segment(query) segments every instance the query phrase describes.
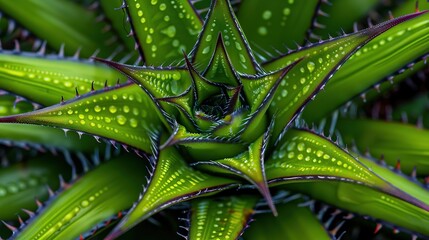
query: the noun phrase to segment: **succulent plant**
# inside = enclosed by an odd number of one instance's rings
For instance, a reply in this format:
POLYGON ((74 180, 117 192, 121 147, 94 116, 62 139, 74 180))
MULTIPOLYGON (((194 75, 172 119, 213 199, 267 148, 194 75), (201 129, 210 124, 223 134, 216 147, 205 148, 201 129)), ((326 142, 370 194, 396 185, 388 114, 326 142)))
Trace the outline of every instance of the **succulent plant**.
POLYGON ((172 232, 186 239, 355 239, 371 236, 373 231, 358 225, 373 224, 376 234, 383 225, 399 234, 387 238, 429 239, 428 148, 429 133, 423 128, 429 126, 419 116, 425 114, 419 103, 428 104, 427 97, 396 108, 376 100, 404 80, 423 73, 429 51, 429 15, 425 1, 391 2, 389 7, 375 0, 358 1, 348 0, 269 1, 253 0, 118 0, 19 0, 0 2, 0 37, 4 49, 0 53, 0 128, 2 163, 0 170, 0 218, 4 222, 3 236, 12 239, 98 239, 173 238, 167 233, 172 232), (418 120, 418 127, 398 122, 400 115, 418 120), (369 13, 377 23, 362 28, 361 20, 369 13), (370 108, 375 119, 366 117, 370 108), (382 121, 383 115, 392 121, 382 121))

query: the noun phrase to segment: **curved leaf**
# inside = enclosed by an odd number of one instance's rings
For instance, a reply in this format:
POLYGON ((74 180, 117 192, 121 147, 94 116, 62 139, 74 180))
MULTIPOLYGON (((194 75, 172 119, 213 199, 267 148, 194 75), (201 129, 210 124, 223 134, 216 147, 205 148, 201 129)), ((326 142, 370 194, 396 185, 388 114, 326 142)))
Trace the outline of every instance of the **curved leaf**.
POLYGON ((143 192, 143 194, 139 200, 125 217, 115 228, 106 239, 114 239, 140 222, 146 219, 152 215, 174 204, 197 197, 212 194, 237 185, 236 181, 218 177, 213 177, 192 169, 187 165, 174 147, 169 147, 161 151, 153 163, 155 166, 148 183, 143 192))
POLYGON ((179 0, 173 1, 165 0, 137 1, 124 0, 126 10, 130 20, 132 34, 136 40, 137 45, 146 64, 158 66, 163 65, 177 65, 177 62, 183 59, 183 51, 190 51, 197 38, 198 34, 201 30, 202 26, 202 22, 190 3, 186 0, 179 0))
POLYGON ((247 226, 247 224, 254 211, 253 209, 257 201, 257 198, 250 196, 242 196, 238 197, 230 197, 218 199, 209 199, 203 198, 195 200, 192 202, 190 218, 189 239, 199 240, 212 239, 222 239, 229 240, 238 239, 238 238, 247 226))
POLYGON ((110 139, 146 152, 151 152, 151 145, 150 134, 162 128, 162 122, 159 111, 154 105, 152 101, 146 94, 142 94, 141 89, 137 86, 130 83, 120 86, 101 90, 90 93, 60 104, 28 113, 0 118, 0 122, 17 123, 28 123, 40 125, 46 125, 59 128, 71 129, 76 131, 110 139))
POLYGON ((66 163, 61 157, 57 156, 46 155, 42 157, 37 157, 16 163, 6 168, 0 168, 0 206, 9 206, 6 208, 2 208, 0 215, 0 219, 5 220, 14 220, 23 208, 34 211, 37 207, 35 199, 46 200, 48 193, 47 185, 56 190, 59 186, 59 181, 58 176, 61 175, 67 179, 71 176, 72 171, 71 166, 66 163))
POLYGON ((0 4, 0 10, 5 12, 10 15, 31 31, 43 39, 47 40, 48 44, 57 49, 61 49, 61 45, 65 44, 64 52, 68 55, 73 55, 77 50, 85 57, 90 57, 96 50, 100 50, 99 57, 108 57, 111 53, 111 45, 116 42, 116 37, 109 31, 103 29, 107 24, 97 21, 97 16, 92 12, 73 2, 64 0, 46 0, 42 1, 32 0, 18 0, 13 2, 3 0, 0 4))
POLYGON ((308 105, 304 111, 303 115, 306 120, 311 121, 318 120, 351 98, 359 94, 368 88, 376 84, 385 77, 388 76, 408 64, 419 60, 429 53, 429 13, 425 12, 419 12, 392 20, 390 21, 402 22, 395 26, 376 37, 365 46, 354 54, 334 75, 330 81, 326 86, 325 90, 318 95, 315 100, 308 105))
POLYGON ((429 137, 429 132, 411 125, 407 125, 393 122, 387 122, 364 119, 340 119, 337 126, 346 144, 351 145, 355 144, 361 152, 368 152, 377 158, 382 158, 391 166, 395 166, 399 159, 401 170, 408 174, 412 173, 415 167, 418 175, 425 176, 429 175, 429 151, 428 147, 429 137))
POLYGON ((31 239, 35 238, 58 239, 73 239, 90 230, 95 226, 105 220, 107 220, 124 210, 130 207, 137 197, 141 189, 141 185, 144 181, 145 171, 145 160, 138 158, 119 156, 101 165, 78 180, 63 192, 58 195, 47 207, 40 212, 38 216, 30 221, 19 233, 14 236, 15 239, 31 239))
POLYGON ((125 78, 119 73, 104 66, 88 62, 82 62, 70 59, 63 59, 57 56, 47 56, 23 53, 17 55, 3 50, 0 55, 0 88, 28 99, 32 101, 46 106, 55 104, 60 102, 61 98, 69 99, 75 96, 75 88, 81 93, 86 93, 91 91, 92 86, 97 89, 103 88, 106 82, 110 86, 114 85, 118 82, 124 82, 125 78))

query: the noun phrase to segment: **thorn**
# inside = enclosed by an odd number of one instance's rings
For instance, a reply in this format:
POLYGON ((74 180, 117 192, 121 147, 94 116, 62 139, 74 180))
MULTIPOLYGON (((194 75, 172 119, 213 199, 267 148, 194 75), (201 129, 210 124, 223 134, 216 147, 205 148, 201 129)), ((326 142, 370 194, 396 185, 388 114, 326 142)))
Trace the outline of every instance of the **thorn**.
POLYGON ((388 13, 389 17, 389 20, 395 19, 394 18, 393 14, 389 9, 388 13))
POLYGON ((381 223, 377 223, 374 231, 374 234, 377 234, 381 229, 383 225, 381 223))
POLYGON ((38 208, 39 209, 43 207, 43 205, 41 201, 37 199, 35 201, 38 208))
POLYGON ((420 1, 416 0, 415 5, 415 11, 416 13, 420 12, 419 7, 419 2, 420 1))
POLYGON ((18 214, 18 221, 21 227, 22 226, 24 225, 24 222, 20 216, 18 214))
POLYGON ((30 218, 33 218, 35 215, 35 213, 31 211, 26 209, 22 209, 22 211, 23 211, 28 215, 29 215, 30 218))
POLYGON ((62 95, 61 98, 60 104, 64 104, 64 97, 62 95))
POLYGON ((396 172, 401 172, 401 166, 399 158, 396 163, 394 168, 396 172))
POLYGON ((104 88, 108 88, 108 84, 107 80, 105 80, 104 87, 104 88))
POLYGON ((94 92, 95 90, 94 85, 94 81, 92 81, 91 86, 91 92, 94 92))
POLYGON ((64 44, 65 43, 61 44, 58 55, 60 58, 64 58, 64 44))
POLYGON ((48 187, 47 191, 48 189, 49 196, 50 198, 54 196, 55 196, 55 194, 52 189, 48 186, 47 189, 48 187))
POLYGON ((20 45, 18 41, 16 40, 14 40, 15 48, 14 47, 14 52, 20 52, 20 45))
POLYGON ((38 55, 43 56, 45 55, 47 42, 45 41, 44 40, 38 52, 37 53, 38 55))
POLYGON ((80 55, 81 48, 79 47, 76 51, 74 55, 73 54, 73 59, 78 60, 80 55))
POLYGON ((13 234, 17 232, 17 228, 12 225, 9 224, 2 220, 1 221, 7 228, 13 232, 13 234))
POLYGON ((414 166, 412 171, 411 174, 411 178, 415 180, 417 180, 417 170, 416 166, 414 166))
POLYGON ((399 234, 400 230, 398 228, 394 227, 393 230, 394 235, 395 234, 399 234))
POLYGON ((75 89, 75 91, 76 97, 80 97, 77 86, 75 89))

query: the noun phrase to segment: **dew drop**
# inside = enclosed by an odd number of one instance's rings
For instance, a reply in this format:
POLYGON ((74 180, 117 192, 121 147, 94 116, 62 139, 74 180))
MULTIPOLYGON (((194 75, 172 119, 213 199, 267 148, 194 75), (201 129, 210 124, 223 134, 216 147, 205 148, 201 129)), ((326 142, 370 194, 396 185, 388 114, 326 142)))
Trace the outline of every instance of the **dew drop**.
POLYGON ((97 104, 94 108, 95 113, 96 112, 100 112, 101 111, 101 107, 98 105, 97 104))
POLYGON ((283 11, 283 15, 287 16, 290 15, 290 9, 288 8, 284 8, 283 11))
POLYGON ((174 37, 176 33, 176 29, 175 26, 172 25, 170 26, 166 29, 162 31, 165 34, 169 37, 172 38, 174 37))
POLYGON ((235 42, 236 49, 240 51, 242 50, 242 48, 239 42, 235 42))
POLYGON ((170 20, 170 18, 167 14, 165 17, 164 15, 164 20, 165 22, 169 22, 170 20))
POLYGON ((283 97, 286 97, 288 95, 288 91, 285 89, 283 89, 281 93, 282 98, 283 97))
POLYGON ((109 107, 109 112, 113 114, 117 112, 117 108, 116 107, 112 105, 112 106, 109 107))
POLYGON ((263 12, 262 17, 264 20, 267 20, 271 18, 272 14, 272 12, 267 10, 263 12))
POLYGON ((151 0, 151 4, 154 5, 156 5, 158 2, 158 0, 151 0))
POLYGON ((166 4, 162 3, 162 5, 161 3, 159 7, 160 11, 165 11, 167 7, 166 4))
POLYGON ((204 54, 205 54, 209 53, 210 49, 210 46, 208 46, 204 48, 202 52, 204 54))
POLYGON ((6 189, 5 189, 2 187, 0 187, 0 197, 3 196, 5 196, 7 193, 6 189))
POLYGON ((71 110, 69 110, 66 112, 70 115, 73 114, 73 110, 69 109, 71 110))
POLYGON ((210 34, 208 35, 207 35, 205 40, 208 42, 212 40, 212 35, 210 34))
POLYGON ((120 125, 124 125, 125 124, 127 119, 122 115, 118 115, 116 118, 118 124, 120 125))
POLYGON ((90 203, 86 200, 85 200, 81 202, 81 206, 83 207, 87 207, 89 204, 90 203))
POLYGON ((310 61, 310 62, 307 63, 307 69, 308 69, 310 73, 314 71, 315 67, 315 63, 310 61))
POLYGON ((123 106, 123 110, 125 113, 129 113, 130 109, 129 106, 125 105, 123 106))
POLYGON ((152 43, 153 39, 152 39, 151 35, 147 35, 146 39, 146 43, 148 44, 152 43))
POLYGON ((258 29, 258 33, 263 36, 267 35, 268 31, 266 27, 259 27, 258 29))
POLYGON ((131 127, 136 128, 138 125, 138 121, 136 119, 132 118, 131 117, 130 122, 131 127))

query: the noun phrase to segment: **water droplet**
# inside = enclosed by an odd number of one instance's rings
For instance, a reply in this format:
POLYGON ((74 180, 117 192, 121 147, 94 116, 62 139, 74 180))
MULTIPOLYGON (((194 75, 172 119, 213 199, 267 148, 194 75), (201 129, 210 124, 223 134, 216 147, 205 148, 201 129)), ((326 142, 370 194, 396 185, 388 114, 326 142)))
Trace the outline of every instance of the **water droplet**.
POLYGON ((204 54, 205 54, 209 53, 210 49, 210 46, 208 46, 204 48, 202 52, 204 54))
POLYGON ((307 69, 308 69, 310 73, 314 71, 315 67, 315 63, 310 61, 310 62, 307 63, 307 69))
POLYGON ((310 87, 311 86, 308 85, 304 86, 303 90, 303 94, 306 94, 308 91, 310 87))
POLYGON ((180 43, 179 40, 175 39, 177 40, 173 40, 172 42, 172 46, 174 47, 178 47, 180 43))
POLYGON ((282 98, 283 97, 286 97, 288 95, 288 91, 285 89, 283 89, 281 93, 282 98))
POLYGON ((267 20, 271 18, 272 14, 272 12, 267 10, 263 12, 262 17, 264 20, 267 20))
POLYGON ((159 7, 160 11, 162 11, 166 10, 167 7, 166 4, 162 3, 162 5, 161 3, 159 7))
POLYGON ((151 0, 151 4, 154 5, 156 5, 158 2, 158 0, 151 0))
POLYGON ((84 119, 86 117, 82 114, 79 114, 78 118, 79 116, 79 119, 84 119))
POLYGON ((129 113, 130 109, 129 106, 125 105, 123 106, 123 110, 125 113, 129 113))
POLYGON ((287 16, 290 15, 290 9, 288 8, 284 8, 283 11, 283 15, 287 16))
POLYGON ((125 124, 127 119, 122 115, 118 115, 116 118, 118 124, 120 125, 124 125, 125 124))
POLYGON ((266 27, 259 27, 258 29, 258 33, 263 36, 267 35, 268 31, 266 27))
POLYGON ((246 60, 243 54, 239 54, 240 61, 244 63, 246 62, 246 60))
POLYGON ((73 114, 73 110, 70 109, 66 112, 70 115, 73 114))
POLYGON ((305 144, 301 142, 301 144, 300 142, 297 146, 298 151, 303 151, 305 148, 305 144))
POLYGON ((307 81, 306 80, 303 76, 300 80, 300 83, 303 84, 307 81))
POLYGON ((205 40, 208 42, 212 40, 212 35, 210 34, 208 35, 207 35, 205 40))
POLYGON ((147 35, 146 39, 146 43, 148 44, 152 43, 153 39, 152 39, 151 35, 147 35))
POLYGON ((289 2, 288 0, 289 4, 293 4, 294 2, 294 0, 289 0, 289 2))
POLYGON ((100 112, 101 111, 101 107, 98 105, 97 104, 94 108, 95 113, 96 112, 100 112))
POLYGON ((109 107, 109 112, 113 114, 117 112, 117 108, 116 107, 112 105, 112 106, 109 107))
POLYGON ((242 48, 239 42, 235 42, 236 49, 240 51, 242 50, 242 48))
POLYGON ((165 22, 169 22, 170 20, 170 18, 167 14, 165 17, 164 15, 164 20, 165 22))
POLYGON ((81 206, 83 207, 87 207, 89 204, 90 203, 86 200, 85 200, 81 202, 81 206))
POLYGON ((138 125, 138 121, 136 119, 132 118, 131 117, 130 122, 131 127, 136 128, 138 125))
POLYGON ((138 16, 141 17, 143 15, 143 11, 139 10, 138 12, 138 16))
POLYGON ((280 150, 278 154, 279 158, 283 158, 286 154, 286 151, 282 150, 281 152, 280 150))
POLYGON ((167 28, 163 30, 162 29, 162 33, 166 34, 168 37, 172 38, 174 37, 176 33, 176 29, 175 26, 172 25, 167 28))

